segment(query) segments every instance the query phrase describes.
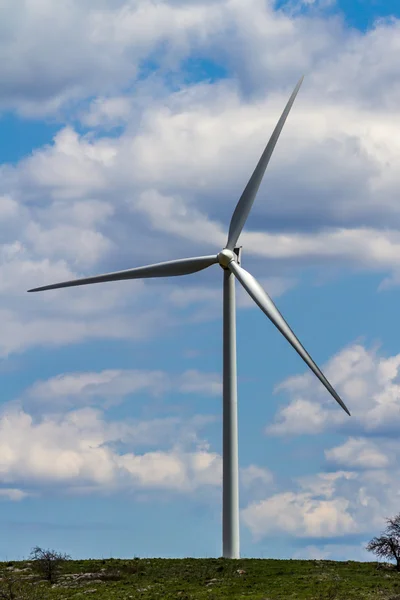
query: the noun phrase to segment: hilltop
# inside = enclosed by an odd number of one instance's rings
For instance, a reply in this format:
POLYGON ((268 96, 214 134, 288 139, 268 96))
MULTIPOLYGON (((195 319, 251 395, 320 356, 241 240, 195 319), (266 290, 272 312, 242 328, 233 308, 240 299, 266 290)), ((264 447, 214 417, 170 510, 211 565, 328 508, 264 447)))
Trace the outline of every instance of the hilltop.
POLYGON ((224 559, 144 559, 134 558, 127 560, 112 559, 94 560, 69 560, 63 565, 58 582, 52 585, 42 580, 35 572, 32 561, 0 563, 0 598, 7 600, 66 600, 87 595, 90 599, 125 600, 137 599, 146 600, 215 600, 219 599, 284 600, 292 599, 329 600, 400 600, 400 574, 392 566, 374 563, 342 562, 319 560, 290 560, 242 559, 237 561, 224 559))

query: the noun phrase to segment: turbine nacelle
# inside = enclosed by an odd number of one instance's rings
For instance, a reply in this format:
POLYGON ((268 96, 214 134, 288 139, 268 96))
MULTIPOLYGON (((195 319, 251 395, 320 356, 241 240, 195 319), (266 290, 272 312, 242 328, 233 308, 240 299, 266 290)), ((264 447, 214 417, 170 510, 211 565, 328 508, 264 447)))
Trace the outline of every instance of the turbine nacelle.
POLYGON ((241 261, 242 246, 236 247, 232 251, 225 247, 217 256, 217 261, 220 266, 225 270, 229 268, 229 264, 233 261, 240 265, 241 261))
POLYGON ((217 256, 218 262, 220 266, 224 269, 227 269, 232 261, 238 262, 238 258, 234 251, 224 248, 217 256))

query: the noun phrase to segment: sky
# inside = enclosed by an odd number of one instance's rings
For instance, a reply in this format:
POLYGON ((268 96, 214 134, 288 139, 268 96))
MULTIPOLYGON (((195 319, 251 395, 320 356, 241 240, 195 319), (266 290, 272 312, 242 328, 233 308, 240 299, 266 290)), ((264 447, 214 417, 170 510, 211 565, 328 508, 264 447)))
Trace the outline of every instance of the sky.
POLYGON ((285 125, 241 238, 243 266, 261 282, 301 341, 325 373, 352 412, 348 418, 260 310, 237 285, 238 380, 241 556, 256 557, 374 561, 364 547, 400 509, 400 347, 397 323, 400 288, 400 94, 400 8, 395 0, 167 0, 150 3, 145 0, 4 0, 0 22, 0 367, 2 386, 0 413, 0 560, 25 559, 34 546, 49 547, 77 558, 221 556, 222 421, 221 417, 222 317, 222 272, 218 266, 183 278, 119 282, 33 294, 25 292, 40 285, 178 258, 218 253, 225 244, 231 214, 300 75, 305 80, 285 125))

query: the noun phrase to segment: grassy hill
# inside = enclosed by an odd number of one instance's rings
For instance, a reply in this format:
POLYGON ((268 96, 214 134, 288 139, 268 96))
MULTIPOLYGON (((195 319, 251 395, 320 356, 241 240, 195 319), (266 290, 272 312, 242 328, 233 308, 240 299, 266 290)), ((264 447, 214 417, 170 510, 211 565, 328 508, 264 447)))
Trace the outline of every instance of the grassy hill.
POLYGON ((151 600, 155 599, 170 600, 214 600, 221 599, 284 600, 299 599, 332 600, 400 600, 400 574, 391 567, 372 563, 321 561, 247 559, 236 561, 224 559, 135 559, 126 560, 97 560, 67 561, 63 566, 57 583, 52 585, 44 581, 35 573, 34 564, 28 561, 0 563, 0 597, 4 600, 67 600, 71 598, 109 599, 128 600, 132 599, 151 600))

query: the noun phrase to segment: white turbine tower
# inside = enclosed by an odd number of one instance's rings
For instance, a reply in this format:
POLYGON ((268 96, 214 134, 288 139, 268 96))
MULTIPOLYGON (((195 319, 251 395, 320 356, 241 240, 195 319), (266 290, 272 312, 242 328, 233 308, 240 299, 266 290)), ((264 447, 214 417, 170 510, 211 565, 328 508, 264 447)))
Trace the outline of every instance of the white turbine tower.
POLYGON ((271 156, 284 124, 302 83, 303 76, 297 84, 249 181, 237 204, 230 223, 227 244, 218 255, 204 256, 170 261, 41 287, 30 290, 32 292, 111 281, 145 278, 170 277, 191 274, 207 268, 217 263, 223 268, 223 501, 222 522, 223 556, 227 558, 239 558, 239 511, 237 401, 236 336, 235 277, 255 302, 293 347, 312 371, 348 415, 351 414, 339 396, 290 328, 271 299, 252 275, 240 266, 240 250, 237 246, 238 239, 244 226, 271 156))

